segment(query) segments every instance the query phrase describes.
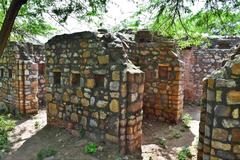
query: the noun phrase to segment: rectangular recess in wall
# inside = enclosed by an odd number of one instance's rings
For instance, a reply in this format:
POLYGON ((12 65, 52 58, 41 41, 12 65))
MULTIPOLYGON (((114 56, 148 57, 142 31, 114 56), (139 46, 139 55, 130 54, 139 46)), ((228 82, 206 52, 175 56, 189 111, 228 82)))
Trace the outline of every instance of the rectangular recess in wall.
POLYGON ((12 69, 8 69, 8 77, 11 78, 12 78, 12 69))
POLYGON ((38 64, 38 71, 40 75, 44 75, 45 65, 46 64, 38 64))
POLYGON ((61 83, 61 72, 53 72, 53 77, 54 75, 53 79, 54 77, 54 84, 60 85, 61 83))
POLYGON ((72 73, 71 78, 71 84, 74 86, 79 86, 80 84, 80 74, 76 73, 72 73))
POLYGON ((106 76, 102 75, 95 75, 95 78, 96 88, 103 88, 104 86, 104 77, 106 76))
POLYGON ((158 71, 159 79, 166 80, 168 80, 168 72, 169 74, 168 68, 170 68, 166 65, 159 65, 158 71))
POLYGON ((3 78, 4 76, 4 69, 2 67, 0 70, 0 78, 3 78))

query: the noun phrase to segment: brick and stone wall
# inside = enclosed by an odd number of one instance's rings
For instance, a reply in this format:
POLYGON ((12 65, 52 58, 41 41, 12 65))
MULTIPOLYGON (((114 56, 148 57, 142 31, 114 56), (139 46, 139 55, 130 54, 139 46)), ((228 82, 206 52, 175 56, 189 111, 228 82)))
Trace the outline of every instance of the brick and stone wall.
POLYGON ((48 124, 65 127, 71 131, 78 130, 85 130, 87 135, 94 140, 106 140, 118 144, 121 153, 130 152, 140 148, 142 133, 142 104, 144 85, 144 73, 138 68, 133 65, 127 58, 126 52, 124 50, 124 46, 121 40, 106 32, 82 32, 69 35, 63 35, 57 36, 48 41, 46 45, 46 92, 45 96, 48 111, 47 114, 48 124))
POLYGON ((240 77, 240 45, 234 50, 233 56, 231 53, 231 59, 227 61, 223 67, 218 70, 214 71, 210 76, 206 77, 203 81, 203 105, 201 111, 201 117, 199 133, 198 159, 200 160, 204 159, 208 160, 219 159, 225 160, 226 159, 231 160, 240 159, 240 106, 240 83, 239 85, 240 77))
POLYGON ((140 66, 140 69, 145 72, 146 79, 145 80, 145 90, 143 100, 143 107, 144 113, 147 117, 152 118, 156 118, 164 121, 177 123, 181 116, 183 107, 183 63, 179 59, 176 43, 172 40, 154 35, 151 32, 143 30, 144 31, 138 31, 132 39, 135 39, 136 43, 129 43, 128 54, 129 58, 136 66, 140 66))
POLYGON ((184 63, 184 101, 187 103, 191 103, 200 104, 201 100, 202 90, 202 79, 215 70, 220 67, 223 60, 229 57, 228 53, 229 53, 231 48, 239 42, 240 42, 240 38, 238 37, 220 37, 216 38, 210 38, 210 44, 212 44, 208 47, 195 47, 187 48, 181 51, 181 59, 184 63))
POLYGON ((1 89, 0 98, 0 109, 5 110, 16 113, 30 114, 37 113, 38 109, 38 100, 37 96, 38 90, 38 66, 32 58, 34 49, 34 45, 30 44, 24 44, 12 42, 8 44, 8 45, 4 52, 3 56, 0 59, 0 91, 1 89))
POLYGON ((46 104, 45 99, 45 74, 44 76, 45 72, 45 55, 43 54, 44 52, 44 46, 38 45, 37 47, 35 44, 34 49, 34 57, 32 57, 36 60, 35 61, 38 65, 38 94, 37 94, 39 106, 41 108, 45 108, 46 104))

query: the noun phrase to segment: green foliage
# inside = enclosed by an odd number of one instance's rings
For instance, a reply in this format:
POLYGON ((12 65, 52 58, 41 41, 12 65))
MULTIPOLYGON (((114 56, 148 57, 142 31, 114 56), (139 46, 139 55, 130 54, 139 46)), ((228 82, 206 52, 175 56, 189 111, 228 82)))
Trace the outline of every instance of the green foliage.
POLYGON ((91 143, 87 144, 84 148, 84 152, 88 154, 95 154, 97 150, 97 145, 94 143, 91 143))
MULTIPOLYGON (((28 0, 26 4, 22 6, 15 21, 10 39, 14 41, 24 41, 31 40, 37 41, 36 36, 44 36, 52 34, 56 29, 50 24, 46 20, 48 16, 49 21, 54 21, 60 25, 63 26, 61 23, 65 23, 69 16, 77 17, 77 19, 82 20, 90 19, 90 17, 97 16, 101 13, 106 11, 106 6, 107 0, 89 0, 85 1, 81 0, 65 0, 61 1, 53 0, 28 0)), ((11 0, 2 0, 0 3, 0 24, 2 24, 6 13, 9 6, 10 6, 11 0)))
POLYGON ((173 134, 173 138, 178 139, 182 137, 182 134, 179 132, 174 132, 173 134))
POLYGON ((55 156, 57 152, 57 151, 52 148, 44 148, 40 150, 37 155, 37 160, 43 160, 43 159, 48 157, 55 156))
POLYGON ((183 115, 182 118, 181 117, 184 127, 185 127, 189 128, 190 126, 189 125, 192 119, 192 116, 189 114, 187 113, 183 115))
POLYGON ((40 123, 37 121, 35 121, 34 125, 35 129, 38 129, 40 127, 40 123))
POLYGON ((164 148, 166 147, 167 140, 164 138, 162 137, 158 139, 158 144, 164 148))
POLYGON ((4 151, 8 150, 9 146, 8 135, 9 131, 11 131, 15 126, 15 121, 10 118, 10 116, 6 117, 8 116, 0 116, 0 151, 4 151))
POLYGON ((186 160, 187 158, 191 158, 192 156, 190 149, 188 147, 184 147, 178 154, 178 160, 186 160))
POLYGON ((240 17, 240 9, 239 11, 240 2, 238 1, 227 0, 225 1, 220 0, 216 1, 210 0, 206 0, 202 1, 198 0, 194 1, 176 0, 171 0, 167 1, 163 0, 150 0, 139 7, 140 9, 133 16, 133 21, 123 21, 124 26, 131 26, 136 23, 135 28, 139 28, 143 26, 161 35, 173 38, 179 41, 179 46, 183 48, 189 46, 202 44, 203 42, 207 42, 206 35, 240 35, 240 25, 239 21, 240 17), (203 6, 199 6, 199 10, 195 10, 194 6, 201 4, 203 6), (146 20, 146 15, 151 18, 146 20))
POLYGON ((84 138, 86 133, 85 129, 81 128, 79 131, 80 138, 84 138))
MULTIPOLYGON (((11 35, 10 40, 17 41, 35 40, 36 41, 35 37, 38 35, 42 35, 42 36, 51 34, 55 29, 44 20, 43 21, 44 17, 42 11, 44 10, 39 7, 43 7, 42 1, 40 6, 39 2, 40 4, 39 0, 28 0, 27 4, 22 6, 15 21, 11 35)), ((0 24, 2 24, 5 16, 5 14, 9 6, 11 1, 9 0, 2 0, 0 3, 0 24)), ((47 8, 45 5, 43 6, 46 8, 47 8)))

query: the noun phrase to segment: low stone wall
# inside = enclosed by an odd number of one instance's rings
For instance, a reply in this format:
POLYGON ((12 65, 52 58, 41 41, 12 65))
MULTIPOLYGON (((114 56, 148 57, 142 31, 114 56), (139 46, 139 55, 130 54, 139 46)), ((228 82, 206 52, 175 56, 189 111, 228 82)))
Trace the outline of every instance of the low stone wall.
POLYGON ((202 81, 204 77, 205 77, 221 66, 223 60, 228 57, 228 53, 231 49, 206 49, 196 48, 192 48, 188 50, 183 50, 181 53, 182 60, 184 61, 184 101, 188 103, 193 103, 200 104, 202 92, 202 81))
POLYGON ((47 114, 48 124, 65 127, 71 131, 78 130, 76 131, 85 130, 87 135, 94 140, 101 140, 115 143, 119 145, 119 149, 121 153, 130 152, 140 148, 142 133, 142 108, 144 73, 128 61, 122 42, 118 39, 114 38, 112 34, 97 32, 82 32, 69 35, 65 35, 57 36, 48 41, 46 45, 46 100, 48 112, 47 114))
POLYGON ((191 103, 200 104, 201 102, 202 89, 203 87, 202 82, 203 78, 210 74, 215 70, 221 67, 222 61, 225 59, 229 58, 229 53, 231 48, 239 42, 240 42, 240 38, 238 37, 225 37, 223 38, 220 37, 216 38, 211 38, 209 39, 211 44, 208 48, 204 47, 195 47, 187 48, 181 51, 181 59, 184 63, 184 101, 187 103, 191 103))
POLYGON ((240 107, 240 87, 239 83, 240 77, 240 46, 234 52, 235 56, 232 56, 232 60, 227 61, 225 65, 220 69, 214 72, 203 81, 203 105, 201 111, 201 119, 199 132, 200 132, 199 140, 198 153, 198 160, 207 159, 227 159, 231 160, 240 159, 240 107))

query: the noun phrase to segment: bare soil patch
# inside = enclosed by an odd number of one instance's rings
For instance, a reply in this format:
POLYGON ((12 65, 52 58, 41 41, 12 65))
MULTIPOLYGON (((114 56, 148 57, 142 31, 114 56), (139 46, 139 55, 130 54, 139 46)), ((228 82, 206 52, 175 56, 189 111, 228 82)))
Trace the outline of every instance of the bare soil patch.
MULTIPOLYGON (((40 110, 39 114, 30 118, 28 117, 22 119, 17 122, 17 125, 10 135, 11 147, 10 152, 3 155, 3 160, 36 160, 37 154, 42 148, 52 148, 57 151, 57 155, 48 159, 55 160, 121 160, 117 147, 111 144, 99 143, 97 144, 98 148, 96 153, 92 155, 86 154, 84 151, 84 146, 90 142, 90 140, 73 136, 69 132, 64 129, 48 126, 46 124, 46 110, 40 110)), ((121 159, 128 160, 176 160, 178 151, 185 146, 190 146, 193 155, 192 159, 196 159, 196 147, 198 135, 198 128, 200 113, 200 107, 195 106, 191 107, 187 106, 184 110, 185 113, 189 113, 193 118, 190 123, 190 128, 184 128, 182 124, 172 125, 157 121, 144 120, 143 125, 143 133, 144 133, 142 149, 142 153, 137 153, 133 155, 127 155, 121 159), (165 147, 159 142, 163 137, 166 141, 165 147)))

